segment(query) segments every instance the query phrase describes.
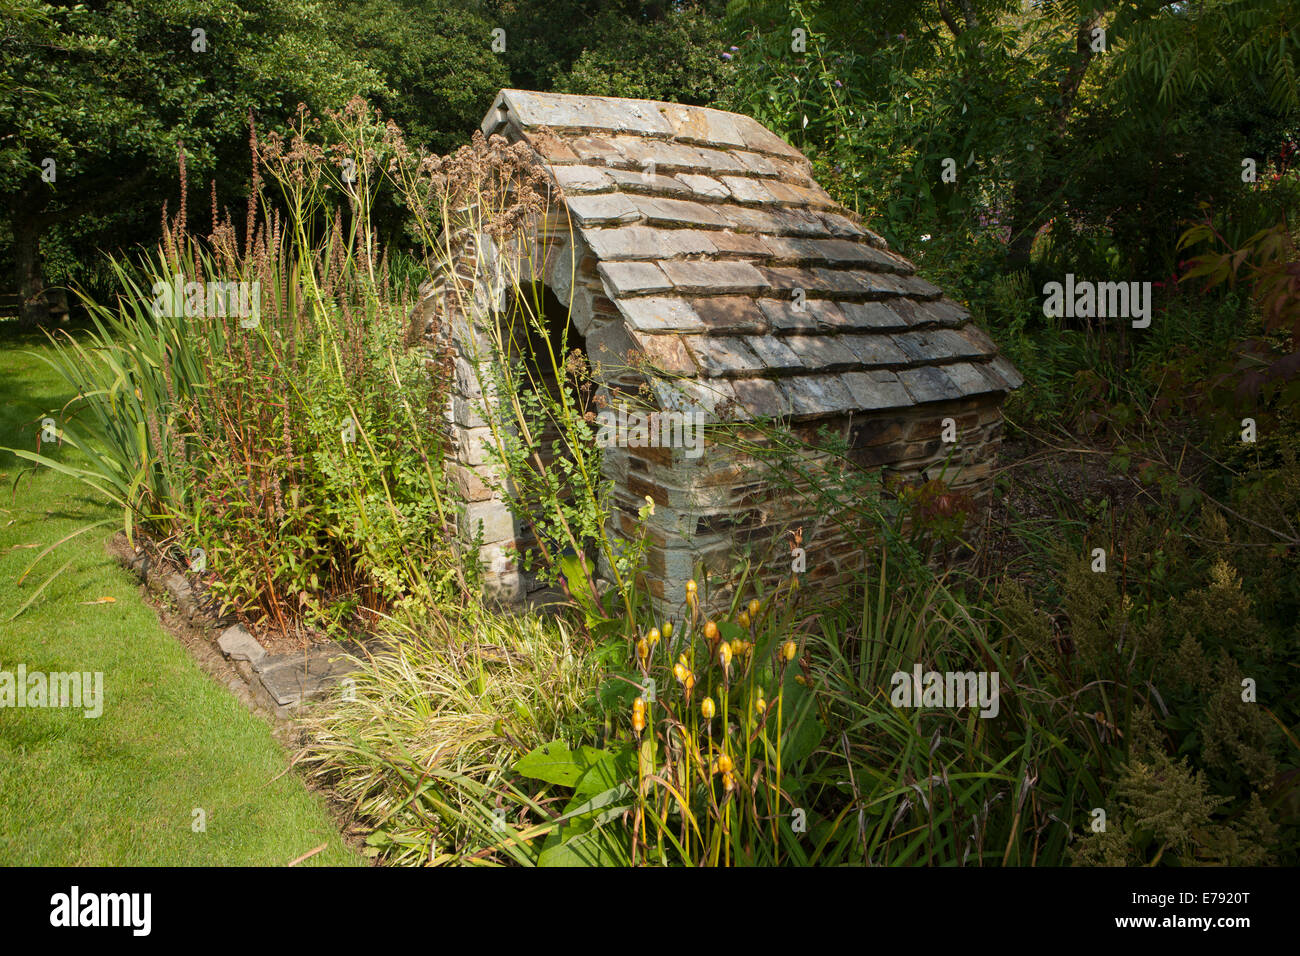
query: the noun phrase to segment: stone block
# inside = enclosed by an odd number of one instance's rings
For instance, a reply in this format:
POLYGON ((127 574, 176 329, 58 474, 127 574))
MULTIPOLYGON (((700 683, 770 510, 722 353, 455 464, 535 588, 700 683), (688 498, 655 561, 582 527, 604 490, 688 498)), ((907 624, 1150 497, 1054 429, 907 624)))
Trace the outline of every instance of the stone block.
POLYGON ((266 658, 267 652, 260 644, 242 625, 236 624, 224 630, 217 639, 218 646, 225 656, 236 661, 247 661, 256 665, 266 658))
POLYGON ((485 544, 511 542, 517 538, 518 533, 514 518, 505 504, 497 499, 488 501, 470 502, 465 503, 464 522, 459 526, 463 540, 471 540, 478 536, 481 528, 481 539, 485 544))

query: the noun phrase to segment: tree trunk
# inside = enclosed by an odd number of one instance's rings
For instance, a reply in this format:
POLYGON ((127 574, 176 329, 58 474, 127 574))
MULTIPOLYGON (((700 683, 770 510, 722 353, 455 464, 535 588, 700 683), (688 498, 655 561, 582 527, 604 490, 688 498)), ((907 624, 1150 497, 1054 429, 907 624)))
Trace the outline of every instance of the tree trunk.
POLYGON ((46 324, 49 318, 49 306, 44 293, 43 271, 40 256, 40 242, 43 226, 40 217, 32 211, 19 208, 13 212, 13 230, 16 290, 19 297, 19 322, 22 329, 33 329, 46 324))

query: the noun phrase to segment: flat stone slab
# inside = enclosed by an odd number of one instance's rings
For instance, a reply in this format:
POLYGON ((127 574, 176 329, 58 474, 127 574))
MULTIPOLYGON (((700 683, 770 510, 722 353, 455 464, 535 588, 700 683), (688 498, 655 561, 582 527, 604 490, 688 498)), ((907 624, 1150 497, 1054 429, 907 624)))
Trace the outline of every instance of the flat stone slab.
POLYGON ((217 639, 218 646, 225 655, 233 660, 242 661, 247 661, 256 666, 267 656, 267 652, 246 629, 237 624, 228 628, 221 633, 217 639))
POLYGON ((255 667, 257 676, 272 698, 281 706, 289 706, 326 695, 333 684, 360 668, 348 655, 359 653, 360 648, 350 642, 309 647, 306 651, 266 656, 255 667))

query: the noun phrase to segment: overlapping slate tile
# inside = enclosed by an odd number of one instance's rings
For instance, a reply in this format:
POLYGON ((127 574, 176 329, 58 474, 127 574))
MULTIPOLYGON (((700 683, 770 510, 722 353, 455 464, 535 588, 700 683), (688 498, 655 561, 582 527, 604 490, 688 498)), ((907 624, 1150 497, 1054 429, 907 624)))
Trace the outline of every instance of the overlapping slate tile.
POLYGON ((729 151, 697 146, 696 150, 701 156, 704 162, 702 169, 708 170, 715 174, 737 174, 746 172, 746 166, 729 151))
POLYGON ((796 290, 803 290, 805 295, 811 290, 826 291, 818 274, 810 269, 798 267, 758 267, 758 271, 771 289, 780 292, 792 292, 796 290))
POLYGON ((907 407, 913 403, 912 396, 894 372, 872 370, 859 372, 845 372, 840 376, 852 395, 853 407, 858 410, 869 411, 907 407))
POLYGON ((660 115, 668 124, 676 138, 684 141, 735 147, 747 146, 738 126, 739 117, 734 114, 706 108, 673 104, 662 104, 659 108, 660 115))
POLYGON ((799 336, 787 336, 779 337, 769 335, 750 335, 746 341, 755 354, 767 369, 774 372, 801 370, 809 366, 804 360, 789 344, 803 338, 799 336))
POLYGON ((678 190, 682 190, 709 200, 729 200, 732 195, 728 187, 719 180, 711 176, 699 173, 678 173, 674 180, 678 190))
POLYGON ((667 260, 658 264, 680 293, 743 293, 756 294, 768 288, 765 278, 754 266, 744 260, 721 260, 715 261, 693 260, 667 260))
POLYGON ((922 299, 936 299, 942 295, 942 290, 937 286, 915 275, 898 278, 902 293, 922 299))
POLYGON ((822 314, 811 306, 814 304, 806 300, 802 303, 772 298, 758 298, 757 304, 771 325, 772 330, 779 332, 813 332, 822 327, 818 317, 822 314))
POLYGON ((785 417, 792 413, 792 407, 789 398, 785 392, 775 381, 765 378, 740 378, 731 382, 738 405, 748 419, 785 417))
POLYGON ((989 368, 997 373, 1007 384, 1012 389, 1019 388, 1025 380, 1005 356, 997 355, 989 364, 989 368))
POLYGON ((854 397, 840 376, 833 374, 814 374, 789 377, 778 382, 791 404, 793 414, 800 416, 811 416, 853 408, 854 397))
POLYGON ((569 139, 568 143, 571 148, 583 162, 590 164, 601 164, 608 165, 626 162, 628 157, 609 139, 604 136, 592 134, 588 134, 569 139))
POLYGON ((762 180, 746 176, 723 176, 722 181, 733 198, 738 202, 756 204, 775 204, 780 201, 772 192, 765 187, 762 180))
POLYGON ((618 306, 623 316, 634 329, 650 333, 675 331, 692 332, 703 332, 709 329, 688 302, 678 297, 656 297, 652 296, 619 301, 618 306))
POLYGON ((839 336, 817 334, 813 335, 792 334, 783 337, 783 341, 798 357, 804 367, 810 370, 829 369, 839 367, 847 368, 860 363, 858 357, 846 346, 839 341, 839 336))
POLYGON ((610 141, 636 168, 644 168, 647 163, 653 163, 657 171, 670 173, 681 170, 706 170, 710 168, 704 157, 695 149, 684 144, 630 136, 614 136, 610 141))
POLYGON ((967 362, 961 362, 943 366, 943 371, 962 393, 963 397, 990 392, 993 388, 989 379, 977 365, 967 362))
POLYGON ((605 261, 628 259, 657 259, 668 258, 673 254, 665 240, 666 231, 640 225, 628 225, 614 228, 589 228, 582 230, 583 239, 598 259, 605 261))
POLYGON ((962 393, 955 383, 939 368, 932 366, 925 366, 920 368, 906 369, 897 372, 899 379, 907 389, 917 404, 961 398, 962 393))
POLYGON ((762 177, 777 177, 781 174, 778 165, 770 158, 758 153, 741 150, 733 150, 731 153, 732 157, 744 165, 748 173, 762 177))
POLYGON ((749 233, 738 233, 727 230, 716 230, 705 234, 714 247, 719 256, 742 255, 757 260, 767 260, 772 254, 769 238, 760 235, 749 233))
POLYGON ((991 355, 997 352, 996 343, 982 330, 972 324, 966 324, 957 331, 969 341, 979 354, 991 355))
POLYGON ((598 271, 613 295, 619 298, 665 291, 673 288, 674 283, 660 268, 655 262, 629 261, 599 262, 598 271))
POLYGON ((583 165, 562 165, 552 167, 551 172, 559 185, 567 193, 591 191, 613 188, 615 181, 599 167, 583 165))
POLYGON ((889 366, 905 365, 912 361, 911 357, 894 343, 890 336, 880 334, 870 335, 849 334, 838 337, 843 345, 850 350, 864 367, 889 366))
POLYGON ((693 310, 708 331, 715 333, 754 334, 764 334, 770 327, 770 322, 755 299, 746 295, 725 295, 690 299, 693 310))
POLYGON ((688 412, 701 411, 717 420, 724 417, 731 418, 731 411, 738 406, 735 389, 727 378, 656 378, 650 381, 650 388, 663 411, 683 411, 688 412))
POLYGON ((750 375, 763 370, 763 364, 749 347, 746 338, 741 336, 691 335, 683 338, 704 375, 711 377, 730 377, 750 375))
POLYGON ((639 170, 614 167, 608 167, 606 174, 622 192, 646 192, 681 197, 689 197, 692 193, 688 187, 674 178, 643 168, 639 170))
POLYGON ((969 320, 970 314, 968 310, 948 298, 917 302, 917 316, 940 325, 956 327, 964 324, 969 320))
POLYGON ((717 210, 717 206, 709 206, 690 200, 682 200, 638 195, 626 198, 649 224, 676 227, 706 226, 716 228, 721 228, 727 225, 727 221, 717 210))
POLYGON ((680 336, 668 333, 654 334, 632 331, 631 335, 647 364, 654 368, 673 375, 697 375, 699 370, 690 353, 680 336))
POLYGON ((579 226, 609 225, 637 221, 642 214, 638 207, 626 196, 616 193, 571 196, 566 203, 579 226))
POLYGON ((902 330, 913 324, 906 317, 905 310, 911 305, 904 300, 888 301, 838 302, 839 309, 844 316, 848 326, 855 329, 892 330, 902 330))

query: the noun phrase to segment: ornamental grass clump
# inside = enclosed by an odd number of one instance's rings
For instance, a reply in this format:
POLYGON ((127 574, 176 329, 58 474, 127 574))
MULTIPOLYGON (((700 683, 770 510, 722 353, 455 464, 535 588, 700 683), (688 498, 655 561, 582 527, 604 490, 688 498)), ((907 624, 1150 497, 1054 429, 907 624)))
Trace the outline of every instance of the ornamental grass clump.
POLYGON ((50 361, 78 395, 60 415, 60 439, 85 454, 89 464, 76 469, 47 454, 18 452, 26 458, 76 475, 119 507, 128 536, 144 531, 157 553, 172 557, 254 632, 303 637, 371 630, 396 613, 426 613, 465 579, 443 530, 448 522, 438 418, 443 380, 428 374, 423 356, 405 349, 404 334, 415 293, 394 283, 371 220, 380 195, 395 185, 394 164, 410 157, 396 130, 356 101, 321 120, 300 109, 289 135, 252 136, 253 178, 242 236, 213 193, 210 231, 199 236, 190 223, 183 148, 180 209, 164 221, 159 248, 135 261, 112 261, 121 288, 113 303, 86 302, 94 329, 85 336, 58 335, 50 361), (221 293, 238 288, 237 301, 221 293))

